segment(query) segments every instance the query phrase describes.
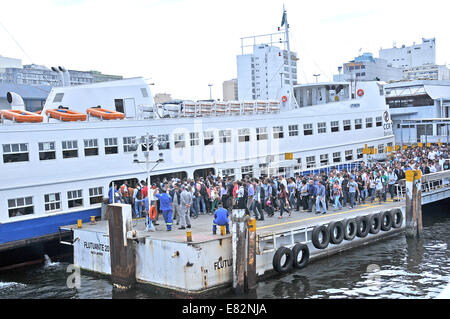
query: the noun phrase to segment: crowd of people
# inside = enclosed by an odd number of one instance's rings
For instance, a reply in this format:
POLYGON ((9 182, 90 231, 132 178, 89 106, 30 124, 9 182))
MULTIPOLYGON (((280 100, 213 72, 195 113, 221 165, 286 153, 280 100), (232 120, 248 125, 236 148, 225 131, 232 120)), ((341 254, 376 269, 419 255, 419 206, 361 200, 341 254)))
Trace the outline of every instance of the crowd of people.
POLYGON ((194 219, 201 215, 214 215, 213 233, 216 234, 216 226, 226 226, 228 231, 228 215, 232 208, 245 209, 246 213, 261 221, 278 213, 278 218, 300 211, 318 214, 326 214, 330 209, 339 210, 348 206, 352 208, 362 203, 377 201, 381 204, 389 196, 394 201, 396 196, 396 183, 405 177, 405 171, 412 169, 420 169, 423 175, 450 169, 448 148, 445 144, 440 146, 410 148, 392 153, 389 160, 368 165, 362 162, 359 167, 348 171, 333 169, 323 170, 317 174, 311 173, 305 175, 297 174, 291 177, 279 176, 264 176, 260 178, 245 176, 239 181, 229 177, 215 176, 212 172, 206 177, 180 180, 175 178, 159 180, 148 188, 146 181, 141 181, 132 187, 126 181, 121 185, 116 185, 109 192, 109 201, 131 204, 135 218, 147 216, 148 220, 147 230, 154 230, 153 225, 157 225, 158 216, 163 215, 168 232, 172 230, 172 225, 175 221, 180 229, 190 228, 194 219))

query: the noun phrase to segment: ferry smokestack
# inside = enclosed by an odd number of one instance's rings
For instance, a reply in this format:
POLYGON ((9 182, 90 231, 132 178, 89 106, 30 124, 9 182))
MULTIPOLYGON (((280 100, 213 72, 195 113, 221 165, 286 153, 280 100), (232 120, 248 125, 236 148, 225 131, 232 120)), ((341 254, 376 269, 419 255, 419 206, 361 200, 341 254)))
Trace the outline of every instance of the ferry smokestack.
POLYGON ((61 71, 56 67, 51 67, 52 71, 56 72, 56 74, 57 72, 61 83, 61 86, 66 86, 64 80, 63 74, 62 71, 61 71))
POLYGON ((70 86, 71 84, 70 79, 70 75, 68 71, 69 70, 67 70, 63 67, 60 66, 58 67, 61 72, 62 72, 65 85, 63 86, 70 86))
POLYGON ((25 111, 25 107, 24 102, 20 95, 16 94, 18 93, 11 92, 7 92, 7 100, 10 105, 12 110, 20 110, 25 111))

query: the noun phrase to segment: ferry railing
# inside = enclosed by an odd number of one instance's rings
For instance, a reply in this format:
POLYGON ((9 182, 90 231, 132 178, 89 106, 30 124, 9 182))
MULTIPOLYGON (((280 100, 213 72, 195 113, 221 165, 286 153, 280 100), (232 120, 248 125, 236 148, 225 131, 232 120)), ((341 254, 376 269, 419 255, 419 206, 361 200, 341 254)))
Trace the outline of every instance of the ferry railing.
MULTIPOLYGON (((425 193, 436 190, 441 189, 444 187, 450 187, 450 170, 445 170, 447 171, 442 171, 425 175, 422 176, 421 181, 421 189, 422 193, 425 193)), ((406 199, 406 183, 404 179, 397 181, 396 185, 396 190, 397 198, 402 199, 406 199)))

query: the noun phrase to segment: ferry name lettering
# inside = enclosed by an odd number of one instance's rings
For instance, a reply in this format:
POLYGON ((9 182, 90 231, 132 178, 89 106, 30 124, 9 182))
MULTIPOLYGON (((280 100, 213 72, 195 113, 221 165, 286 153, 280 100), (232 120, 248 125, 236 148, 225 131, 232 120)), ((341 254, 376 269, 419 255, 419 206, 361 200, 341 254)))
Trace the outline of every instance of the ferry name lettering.
POLYGON ((232 266, 233 260, 231 259, 225 259, 223 260, 219 259, 218 261, 214 262, 214 269, 216 270, 224 268, 230 267, 232 266))
POLYGON ((109 252, 109 245, 107 245, 99 243, 88 242, 84 242, 84 248, 93 250, 97 250, 105 252, 109 252))

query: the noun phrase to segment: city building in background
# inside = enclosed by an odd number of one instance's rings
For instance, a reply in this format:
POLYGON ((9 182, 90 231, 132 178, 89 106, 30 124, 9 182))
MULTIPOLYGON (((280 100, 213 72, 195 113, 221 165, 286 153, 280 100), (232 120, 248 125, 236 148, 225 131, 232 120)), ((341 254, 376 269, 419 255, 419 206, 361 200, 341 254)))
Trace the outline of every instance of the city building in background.
POLYGON ((231 79, 233 80, 224 81, 223 84, 223 101, 234 101, 238 100, 238 83, 237 79, 231 79))
POLYGON ((382 49, 379 50, 379 57, 382 59, 387 60, 390 66, 397 68, 407 68, 421 66, 427 64, 436 64, 436 43, 435 38, 428 39, 422 38, 422 44, 415 44, 408 46, 403 45, 398 49, 394 44, 394 48, 382 49))
POLYGON ((26 111, 36 112, 36 111, 42 110, 48 95, 52 89, 47 85, 34 86, 30 85, 9 83, 4 83, 0 85, 0 109, 10 109, 11 107, 10 103, 7 100, 7 92, 14 92, 20 95, 24 102, 26 111))

